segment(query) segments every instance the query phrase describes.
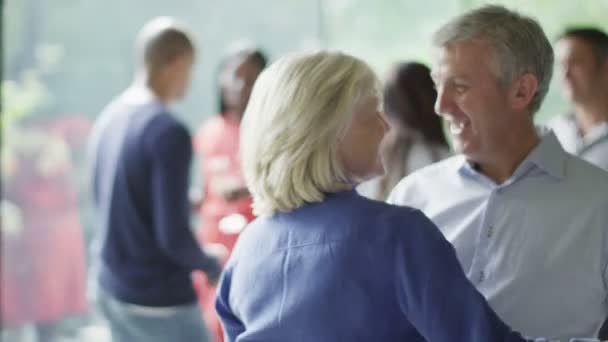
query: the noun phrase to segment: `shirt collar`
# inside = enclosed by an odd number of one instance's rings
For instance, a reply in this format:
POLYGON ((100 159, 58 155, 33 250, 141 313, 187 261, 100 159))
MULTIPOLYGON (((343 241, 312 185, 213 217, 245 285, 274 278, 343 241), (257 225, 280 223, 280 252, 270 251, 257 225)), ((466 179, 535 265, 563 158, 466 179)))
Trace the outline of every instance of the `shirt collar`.
POLYGON ((534 148, 522 164, 527 163, 531 163, 533 164, 555 178, 561 179, 565 177, 565 165, 567 156, 553 131, 545 127, 538 127, 537 130, 541 140, 539 144, 534 148))
POLYGON ((588 145, 591 144, 607 135, 608 135, 608 122, 605 121, 593 127, 582 139, 584 145, 588 145))
POLYGON ((165 107, 149 88, 137 83, 135 83, 128 88, 123 94, 123 102, 134 105, 144 105, 151 104, 163 107, 165 107))
POLYGON ((580 131, 576 122, 576 118, 573 112, 565 116, 565 120, 568 124, 574 133, 578 149, 581 149, 588 145, 592 144, 596 141, 602 138, 608 134, 608 120, 595 125, 587 134, 583 136, 580 131))
MULTIPOLYGON (((565 163, 567 156, 566 152, 564 151, 555 134, 549 128, 538 126, 537 131, 541 139, 537 145, 522 162, 518 167, 510 179, 518 178, 529 171, 531 167, 536 167, 542 170, 551 176, 561 180, 565 175, 565 163)), ((481 175, 475 168, 462 154, 459 163, 459 172, 463 175, 472 176, 477 178, 481 175)))

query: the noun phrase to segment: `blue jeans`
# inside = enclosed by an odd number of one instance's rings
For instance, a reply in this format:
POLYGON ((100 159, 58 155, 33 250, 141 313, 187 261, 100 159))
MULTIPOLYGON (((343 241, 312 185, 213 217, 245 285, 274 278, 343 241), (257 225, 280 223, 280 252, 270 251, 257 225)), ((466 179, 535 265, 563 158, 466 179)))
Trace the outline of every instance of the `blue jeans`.
POLYGON ((98 289, 98 296, 97 300, 99 309, 109 325, 113 342, 194 342, 211 342, 208 331, 197 303, 161 308, 140 306, 122 302, 116 299, 102 289, 98 289))

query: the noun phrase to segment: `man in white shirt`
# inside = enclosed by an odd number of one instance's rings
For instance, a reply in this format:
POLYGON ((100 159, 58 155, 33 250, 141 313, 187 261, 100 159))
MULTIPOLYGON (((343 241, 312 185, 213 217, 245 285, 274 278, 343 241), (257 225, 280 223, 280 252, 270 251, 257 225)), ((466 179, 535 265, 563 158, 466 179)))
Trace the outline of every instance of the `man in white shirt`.
POLYGON ((560 68, 564 94, 571 103, 573 112, 553 120, 550 124, 566 151, 574 154, 608 171, 608 35, 600 30, 593 28, 573 28, 565 31, 560 37, 556 44, 556 53, 560 68))
POLYGON ((417 171, 399 183, 389 198, 389 202, 420 208, 437 225, 452 244, 467 275, 503 319, 515 329, 529 336, 543 336, 567 342, 572 337, 594 337, 608 311, 606 300, 608 293, 608 173, 565 152, 552 132, 534 126, 533 118, 548 90, 553 68, 553 50, 541 27, 535 20, 499 6, 486 6, 461 15, 440 28, 433 38, 437 53, 432 73, 437 90, 436 112, 445 119, 458 155, 417 171))

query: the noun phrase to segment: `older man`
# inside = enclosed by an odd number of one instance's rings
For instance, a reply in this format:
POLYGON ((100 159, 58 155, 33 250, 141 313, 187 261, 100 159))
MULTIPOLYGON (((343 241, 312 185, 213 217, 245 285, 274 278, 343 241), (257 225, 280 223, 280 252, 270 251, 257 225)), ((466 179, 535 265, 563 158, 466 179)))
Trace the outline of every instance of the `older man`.
POLYGON ((486 6, 461 15, 440 28, 434 37, 437 54, 432 73, 438 92, 436 110, 446 121, 458 155, 421 170, 403 180, 394 190, 388 201, 419 208, 434 221, 457 250, 458 257, 467 275, 502 318, 514 328, 530 336, 544 336, 565 341, 572 337, 595 336, 607 312, 608 277, 606 266, 608 259, 608 173, 565 152, 552 132, 534 126, 533 118, 548 90, 553 66, 552 48, 540 25, 533 19, 498 6, 486 6))

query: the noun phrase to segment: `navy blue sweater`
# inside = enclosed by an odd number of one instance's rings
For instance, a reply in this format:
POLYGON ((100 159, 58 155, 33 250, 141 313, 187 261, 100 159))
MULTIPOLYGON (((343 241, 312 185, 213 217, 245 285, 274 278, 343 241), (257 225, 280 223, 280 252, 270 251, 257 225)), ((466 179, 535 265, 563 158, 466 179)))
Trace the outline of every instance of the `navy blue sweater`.
POLYGON ((131 88, 115 100, 105 109, 94 127, 90 149, 93 156, 93 192, 102 230, 101 261, 99 279, 102 288, 121 301, 146 306, 171 306, 194 302, 196 298, 190 276, 192 270, 201 270, 213 275, 219 274, 220 267, 216 260, 202 252, 191 230, 189 221, 190 215, 188 196, 189 171, 192 155, 191 138, 185 126, 170 115, 165 107, 140 89, 131 88))

